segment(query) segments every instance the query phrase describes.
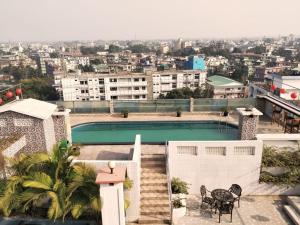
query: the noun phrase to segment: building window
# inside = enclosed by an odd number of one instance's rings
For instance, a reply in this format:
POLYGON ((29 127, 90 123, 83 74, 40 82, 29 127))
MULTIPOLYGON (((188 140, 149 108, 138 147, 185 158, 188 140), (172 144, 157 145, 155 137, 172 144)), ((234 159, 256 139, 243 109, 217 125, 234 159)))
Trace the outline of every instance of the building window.
POLYGON ((111 96, 111 100, 112 99, 116 100, 117 98, 117 96, 111 96))
POLYGON ((142 98, 145 99, 146 97, 146 95, 142 95, 142 98))
POLYGON ((199 75, 195 75, 195 79, 199 79, 199 75))
POLYGON ((117 91, 117 87, 110 87, 110 91, 117 91))
POLYGON ((172 88, 176 88, 177 86, 176 82, 175 84, 174 82, 172 85, 172 88))
POLYGON ((135 95, 134 98, 135 99, 139 99, 139 95, 135 95))
POLYGON ((99 84, 104 84, 104 79, 99 79, 99 84))
POLYGON ((139 82, 139 78, 134 78, 134 82, 139 82))
POLYGON ((116 78, 112 78, 111 77, 110 82, 117 82, 117 79, 116 78))
POLYGON ((172 80, 176 80, 177 78, 177 76, 176 75, 172 75, 172 80))
POLYGON ((26 127, 33 126, 33 120, 31 119, 14 119, 14 125, 17 126, 26 127))
POLYGON ((142 81, 146 81, 146 79, 144 78, 142 78, 142 81))
POLYGON ((146 90, 146 87, 144 86, 143 85, 142 90, 146 90))
POLYGON ((5 119, 0 119, 0 127, 6 127, 7 125, 7 120, 5 119))
POLYGON ((139 90, 139 87, 134 87, 134 90, 139 90))
POLYGON ((100 100, 105 100, 105 96, 100 96, 100 100))
POLYGON ((99 92, 102 93, 104 93, 104 88, 99 88, 99 92))

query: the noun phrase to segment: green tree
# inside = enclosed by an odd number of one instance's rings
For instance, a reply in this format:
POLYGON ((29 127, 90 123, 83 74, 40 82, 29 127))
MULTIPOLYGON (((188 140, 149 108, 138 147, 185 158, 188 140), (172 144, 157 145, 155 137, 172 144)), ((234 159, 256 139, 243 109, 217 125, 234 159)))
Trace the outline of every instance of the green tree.
POLYGON ((79 152, 78 148, 70 147, 66 141, 62 141, 54 147, 50 154, 44 153, 37 153, 30 155, 21 155, 17 158, 10 160, 11 169, 13 176, 9 177, 5 186, 0 187, 0 208, 6 217, 15 212, 19 212, 32 213, 36 208, 48 206, 47 214, 49 219, 63 219, 69 215, 76 219, 85 213, 90 212, 95 212, 97 216, 100 211, 100 199, 98 186, 95 182, 96 174, 94 170, 86 165, 82 164, 73 164, 72 160, 74 156, 78 156, 79 152), (49 201, 50 204, 42 204, 49 201))
POLYGON ((29 79, 21 80, 21 81, 23 92, 23 96, 26 98, 33 98, 46 101, 54 101, 59 99, 59 95, 55 89, 52 85, 52 80, 48 78, 31 78, 33 79, 29 79))
POLYGON ((260 46, 254 46, 256 47, 247 50, 247 53, 261 54, 266 53, 266 47, 262 45, 258 45, 260 46))
POLYGON ((108 48, 109 53, 117 53, 122 51, 122 48, 118 47, 120 46, 113 45, 109 45, 109 50, 108 48))
POLYGON ((57 52, 53 52, 49 54, 51 58, 59 58, 59 54, 57 52))
POLYGON ((132 51, 134 53, 147 53, 151 51, 147 46, 140 44, 136 44, 138 45, 133 45, 128 47, 128 49, 132 51))

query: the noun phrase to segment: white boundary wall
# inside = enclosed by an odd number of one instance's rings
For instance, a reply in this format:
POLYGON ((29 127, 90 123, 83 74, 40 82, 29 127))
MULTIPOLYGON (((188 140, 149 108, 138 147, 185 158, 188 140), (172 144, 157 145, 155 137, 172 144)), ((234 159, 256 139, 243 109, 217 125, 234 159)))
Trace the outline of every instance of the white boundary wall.
MULTIPOLYGON (((130 207, 127 209, 126 214, 126 220, 129 221, 134 221, 138 220, 140 213, 140 185, 141 163, 141 137, 140 135, 136 135, 134 147, 132 160, 112 160, 114 159, 108 160, 75 160, 72 162, 77 163, 79 162, 84 163, 93 167, 98 171, 103 167, 107 167, 108 163, 108 161, 112 161, 111 160, 115 161, 117 166, 120 165, 126 166, 127 170, 127 174, 130 179, 133 180, 133 186, 129 193, 130 207)), ((103 204, 110 204, 107 202, 103 202, 103 204)))
POLYGON ((261 140, 243 141, 170 141, 168 147, 170 174, 171 177, 178 177, 190 184, 190 194, 200 194, 200 185, 205 185, 210 190, 218 188, 228 189, 234 183, 239 184, 243 190, 243 194, 249 194, 253 192, 253 188, 257 187, 259 179, 261 163, 263 144, 261 140))

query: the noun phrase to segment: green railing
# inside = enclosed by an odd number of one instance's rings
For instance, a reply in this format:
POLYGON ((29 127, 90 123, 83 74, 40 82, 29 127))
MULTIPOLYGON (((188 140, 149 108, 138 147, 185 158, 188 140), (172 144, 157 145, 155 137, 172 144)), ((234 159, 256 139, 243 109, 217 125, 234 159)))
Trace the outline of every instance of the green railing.
POLYGON ((188 112, 186 111, 190 111, 190 100, 188 99, 179 99, 175 100, 171 99, 173 100, 158 100, 138 101, 113 101, 113 104, 114 112, 122 112, 123 109, 128 109, 129 112, 175 112, 179 108, 183 111, 188 112))
POLYGON ((222 111, 226 108, 233 110, 233 109, 238 108, 250 106, 250 105, 255 107, 256 105, 256 99, 254 98, 242 98, 238 99, 194 99, 194 110, 195 112, 200 111, 222 111))
POLYGON ((210 111, 221 111, 225 108, 234 109, 240 107, 246 107, 250 105, 255 106, 256 104, 256 98, 244 98, 242 99, 177 99, 165 99, 151 100, 139 101, 129 100, 123 101, 117 100, 111 101, 89 101, 85 102, 81 101, 65 101, 51 102, 53 103, 66 108, 71 109, 71 113, 111 113, 109 112, 121 113, 125 108, 130 112, 143 113, 150 112, 148 113, 157 112, 175 112, 179 109, 184 112, 191 112, 191 101, 193 101, 193 112, 210 111))

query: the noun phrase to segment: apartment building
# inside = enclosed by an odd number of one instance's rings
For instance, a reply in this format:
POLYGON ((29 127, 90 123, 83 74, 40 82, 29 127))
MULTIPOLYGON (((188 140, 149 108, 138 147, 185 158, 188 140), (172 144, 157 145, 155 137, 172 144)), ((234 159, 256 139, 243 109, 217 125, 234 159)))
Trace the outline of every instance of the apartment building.
POLYGON ((184 70, 180 71, 169 71, 155 72, 152 74, 153 80, 153 98, 155 99, 161 94, 165 95, 172 90, 180 88, 187 87, 193 90, 198 87, 199 87, 204 84, 205 84, 207 75, 206 71, 194 70, 184 70))
POLYGON ((151 76, 143 74, 102 74, 88 73, 84 73, 80 75, 69 75, 61 79, 61 83, 63 96, 64 101, 89 101, 112 100, 139 100, 152 99, 152 89, 147 87, 150 80, 151 76))
POLYGON ((126 73, 128 72, 113 74, 104 74, 88 73, 68 75, 59 79, 62 81, 56 83, 61 85, 62 94, 64 101, 89 101, 112 100, 144 100, 155 99, 161 94, 166 94, 173 89, 187 87, 194 89, 205 83, 206 77, 206 71, 188 70, 184 71, 165 71, 142 73, 126 73))
POLYGON ((246 94, 246 87, 241 83, 223 76, 215 75, 207 78, 207 84, 209 88, 213 90, 213 98, 216 99, 221 99, 226 98, 230 99, 239 98, 244 98, 246 94))

